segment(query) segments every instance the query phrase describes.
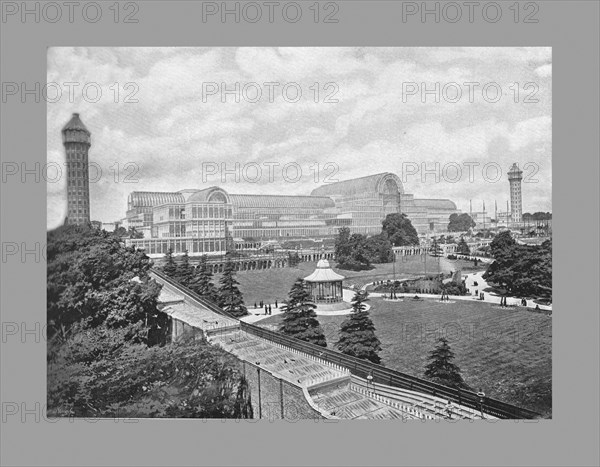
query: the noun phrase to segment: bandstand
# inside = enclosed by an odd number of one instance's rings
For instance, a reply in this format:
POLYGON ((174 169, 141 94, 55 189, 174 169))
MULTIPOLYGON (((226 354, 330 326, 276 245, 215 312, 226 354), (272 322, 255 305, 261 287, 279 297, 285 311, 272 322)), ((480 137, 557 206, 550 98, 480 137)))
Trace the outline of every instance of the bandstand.
POLYGON ((338 274, 332 270, 328 260, 323 258, 318 261, 316 270, 304 279, 315 303, 320 304, 335 303, 343 301, 342 281, 344 280, 344 276, 338 274))

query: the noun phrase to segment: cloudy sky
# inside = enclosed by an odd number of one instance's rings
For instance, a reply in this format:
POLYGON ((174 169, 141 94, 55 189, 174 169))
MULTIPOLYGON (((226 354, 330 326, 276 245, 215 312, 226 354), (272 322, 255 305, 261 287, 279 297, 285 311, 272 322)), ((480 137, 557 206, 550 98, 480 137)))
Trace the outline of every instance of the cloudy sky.
POLYGON ((492 213, 495 200, 503 211, 509 194, 506 173, 514 161, 524 170, 523 211, 551 211, 551 48, 61 48, 48 49, 48 136, 48 228, 61 224, 66 214, 66 179, 54 176, 51 168, 66 162, 59 132, 75 111, 92 133, 90 188, 92 219, 109 222, 125 217, 127 195, 132 191, 173 191, 219 185, 233 193, 307 194, 323 183, 387 171, 394 172, 403 179, 405 191, 421 198, 450 198, 465 212, 473 199, 473 210, 481 210, 482 201, 492 213))

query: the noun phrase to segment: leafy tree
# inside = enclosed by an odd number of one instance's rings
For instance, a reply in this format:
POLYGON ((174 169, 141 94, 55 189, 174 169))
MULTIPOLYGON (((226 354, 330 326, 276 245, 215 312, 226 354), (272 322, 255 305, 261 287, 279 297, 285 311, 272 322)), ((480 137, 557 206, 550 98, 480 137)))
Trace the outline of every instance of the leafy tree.
POLYGON ((466 255, 470 255, 470 249, 467 243, 463 237, 461 236, 460 240, 457 246, 456 251, 458 254, 466 255))
POLYGON ((147 275, 152 263, 142 250, 123 246, 119 237, 105 231, 82 226, 64 226, 48 233, 47 262, 47 300, 48 338, 66 340, 73 326, 79 323, 89 328, 104 325, 113 328, 138 325, 134 339, 141 342, 148 342, 149 335, 156 337, 149 329, 167 328, 161 325, 167 318, 157 310, 157 298, 161 287, 147 275))
POLYGON ((455 357, 450 347, 446 338, 442 337, 438 339, 438 343, 435 348, 430 354, 428 360, 431 362, 426 365, 424 376, 439 384, 451 387, 465 389, 470 389, 463 379, 460 373, 460 368, 452 362, 455 357))
POLYGON ((336 261, 338 262, 338 268, 356 270, 371 269, 371 263, 367 249, 367 237, 360 234, 350 234, 350 230, 345 227, 340 229, 335 242, 336 261))
POLYGON ((298 278, 289 292, 288 299, 283 306, 283 319, 278 330, 283 334, 324 347, 327 345, 325 336, 316 315, 314 310, 316 307, 303 279, 298 278))
POLYGON ((490 250, 492 254, 495 258, 510 255, 511 252, 516 243, 511 234, 510 231, 504 231, 499 233, 490 244, 490 250))
POLYGON ((176 266, 175 274, 174 279, 184 286, 188 287, 192 281, 194 274, 194 268, 190 265, 188 252, 186 250, 180 261, 176 266))
POLYGON ((227 312, 236 317, 244 316, 248 314, 247 309, 244 305, 243 297, 241 292, 238 287, 239 283, 235 277, 235 263, 228 260, 225 265, 223 274, 220 280, 219 297, 219 305, 227 312))
POLYGON ((522 217, 524 221, 534 221, 551 220, 552 218, 552 213, 548 212, 535 212, 534 214, 528 213, 523 213, 522 217))
POLYGON ((213 302, 218 302, 218 292, 213 282, 213 275, 207 261, 207 255, 202 255, 200 262, 193 275, 190 281, 189 286, 190 289, 202 297, 213 302))
POLYGON ((135 239, 144 238, 144 236, 143 232, 141 232, 137 231, 134 227, 130 227, 129 231, 128 232, 129 238, 135 239))
POLYGON ((168 328, 168 316, 157 309, 157 299, 161 286, 149 277, 150 261, 143 251, 124 247, 118 235, 85 226, 65 226, 48 233, 48 356, 48 413, 52 416, 121 417, 216 417, 223 418, 252 416, 247 383, 243 382, 239 363, 233 356, 203 340, 189 338, 166 346, 166 332, 168 328))
POLYGON ((447 230, 450 232, 462 232, 467 231, 472 228, 476 226, 476 224, 473 220, 469 214, 465 213, 460 214, 454 213, 449 216, 449 222, 447 230))
POLYGON ((301 260, 297 252, 288 252, 288 264, 290 267, 294 267, 298 265, 299 264, 301 260))
POLYGON ((350 229, 347 227, 341 227, 338 231, 335 241, 335 257, 337 262, 342 264, 348 261, 352 253, 352 249, 350 243, 350 229))
POLYGON ((378 354, 381 350, 381 344, 375 333, 375 328, 364 303, 367 299, 368 294, 363 291, 357 291, 352 300, 352 305, 353 311, 349 318, 343 321, 341 325, 339 341, 336 344, 337 349, 342 353, 379 364, 381 360, 378 354))
POLYGON ((114 234, 119 237, 125 237, 129 235, 128 231, 123 226, 119 226, 116 230, 115 228, 114 234))
POLYGON ((382 231, 387 237, 393 246, 398 246, 419 245, 419 240, 418 235, 409 218, 405 214, 393 213, 387 215, 382 224, 382 231))
POLYGON ((123 332, 97 328, 86 333, 76 333, 55 352, 48 373, 48 412, 49 416, 102 417, 184 417, 207 418, 251 418, 252 414, 247 384, 244 380, 239 362, 233 356, 217 346, 213 346, 204 340, 188 338, 164 347, 149 347, 127 341, 123 332))
POLYGON ((552 291, 552 239, 548 240, 540 245, 523 245, 517 244, 508 231, 498 234, 490 244, 490 250, 494 260, 483 276, 486 280, 504 287, 511 293, 520 296, 538 296, 551 299, 552 291))
POLYGON ((177 265, 173 257, 173 252, 170 247, 165 254, 165 263, 162 269, 165 274, 171 278, 175 278, 177 271, 177 265))
POLYGON ((385 263, 393 261, 394 257, 391 243, 385 234, 374 235, 370 237, 360 234, 350 234, 349 228, 342 228, 336 237, 335 246, 336 259, 339 268, 343 269, 358 270, 372 269, 371 263, 385 263))
POLYGON ((367 238, 364 246, 366 255, 369 261, 373 263, 388 263, 394 261, 394 256, 391 243, 385 234, 379 234, 367 238))

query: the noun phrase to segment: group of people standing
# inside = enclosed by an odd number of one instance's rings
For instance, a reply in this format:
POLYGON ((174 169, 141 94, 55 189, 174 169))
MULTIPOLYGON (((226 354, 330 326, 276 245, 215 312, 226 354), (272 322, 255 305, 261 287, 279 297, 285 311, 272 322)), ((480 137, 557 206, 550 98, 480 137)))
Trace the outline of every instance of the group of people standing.
MULTIPOLYGON (((272 313, 272 308, 271 304, 267 304, 265 303, 261 300, 258 305, 258 307, 256 301, 254 304, 254 309, 260 308, 264 309, 264 314, 267 315, 271 315, 272 313)), ((278 302, 279 301, 275 300, 275 308, 278 308, 278 302)))

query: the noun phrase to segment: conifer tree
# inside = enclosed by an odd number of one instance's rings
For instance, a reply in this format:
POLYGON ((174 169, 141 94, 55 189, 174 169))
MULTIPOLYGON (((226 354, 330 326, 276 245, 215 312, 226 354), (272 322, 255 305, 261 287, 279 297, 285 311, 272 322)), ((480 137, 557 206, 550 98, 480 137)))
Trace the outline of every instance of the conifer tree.
POLYGON ((248 314, 247 309, 244 305, 243 297, 241 292, 238 287, 239 283, 235 277, 235 264, 231 261, 227 261, 225 265, 223 274, 220 280, 219 297, 219 305, 226 311, 236 317, 244 316, 248 314))
POLYGON ((457 253, 464 255, 470 255, 470 249, 464 238, 463 239, 462 235, 456 249, 457 253))
POLYGON ((218 292, 213 282, 213 274, 207 263, 207 256, 203 255, 200 260, 200 262, 190 282, 189 288, 201 297, 214 302, 218 302, 218 292))
POLYGON ((189 256, 187 250, 186 250, 181 260, 177 265, 175 275, 175 279, 181 284, 187 287, 189 286, 191 282, 194 275, 194 270, 189 261, 189 256))
POLYGON ((173 256, 173 252, 171 248, 169 248, 165 255, 165 264, 162 269, 165 274, 171 278, 174 278, 177 271, 177 265, 174 260, 173 256))
POLYGON ((340 336, 336 346, 338 350, 342 353, 379 364, 382 361, 378 354, 381 350, 381 344, 375 333, 375 328, 367 310, 365 305, 368 295, 365 291, 357 291, 352 300, 352 305, 353 311, 349 318, 342 322, 340 332, 340 336))
POLYGON ((446 338, 442 337, 438 339, 438 343, 435 348, 430 354, 428 360, 431 362, 426 365, 424 376, 439 384, 455 388, 470 389, 463 379, 460 373, 460 368, 451 361, 454 360, 454 354, 451 349, 446 338))
POLYGON ((294 284, 288 295, 289 299, 285 303, 282 308, 283 312, 283 319, 279 328, 280 332, 288 336, 292 337, 324 347, 327 346, 326 339, 314 310, 316 307, 308 290, 303 279, 299 278, 294 284))

